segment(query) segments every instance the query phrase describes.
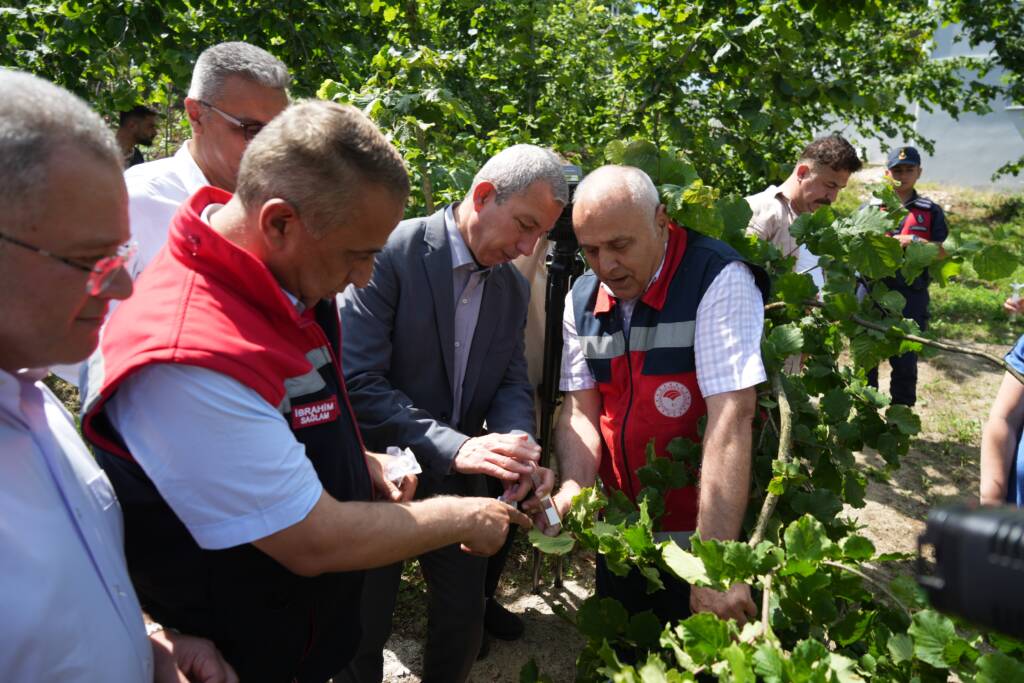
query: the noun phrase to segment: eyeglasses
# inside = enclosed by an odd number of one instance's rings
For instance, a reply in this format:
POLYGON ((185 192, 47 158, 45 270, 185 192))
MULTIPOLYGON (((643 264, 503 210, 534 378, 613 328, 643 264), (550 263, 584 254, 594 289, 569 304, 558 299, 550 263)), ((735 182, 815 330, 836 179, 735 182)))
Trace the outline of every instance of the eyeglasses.
POLYGON ((266 124, 258 122, 245 122, 225 112, 211 104, 202 100, 198 100, 199 104, 207 107, 215 112, 230 123, 241 129, 243 136, 246 141, 251 141, 262 129, 266 124))
POLYGON ((135 253, 137 249, 137 242, 132 241, 120 246, 115 255, 101 258, 89 265, 61 256, 4 234, 0 233, 0 241, 6 241, 23 248, 51 258, 71 267, 89 274, 85 287, 86 293, 90 296, 97 296, 109 289, 119 271, 135 253))

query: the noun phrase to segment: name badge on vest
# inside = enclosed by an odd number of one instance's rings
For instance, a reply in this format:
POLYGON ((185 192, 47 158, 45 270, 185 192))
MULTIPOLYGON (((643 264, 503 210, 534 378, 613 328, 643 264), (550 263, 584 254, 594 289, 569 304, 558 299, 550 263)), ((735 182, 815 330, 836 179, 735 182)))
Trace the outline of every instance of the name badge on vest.
POLYGON ((291 421, 291 429, 299 429, 323 424, 337 419, 340 415, 340 411, 337 396, 331 396, 322 400, 300 405, 293 406, 291 421))

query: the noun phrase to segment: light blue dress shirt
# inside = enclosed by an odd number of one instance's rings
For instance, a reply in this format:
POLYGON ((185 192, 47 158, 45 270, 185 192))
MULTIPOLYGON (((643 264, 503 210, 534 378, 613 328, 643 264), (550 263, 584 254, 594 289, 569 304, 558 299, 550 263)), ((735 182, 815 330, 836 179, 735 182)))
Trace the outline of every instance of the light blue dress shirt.
POLYGON ((451 247, 453 275, 454 310, 453 391, 452 426, 457 425, 461 415, 461 404, 465 375, 473 339, 479 316, 486 279, 491 270, 479 267, 457 227, 454 216, 454 205, 450 205, 445 212, 445 225, 447 237, 451 247))
POLYGON ((0 680, 65 683, 90 681, 147 682, 153 679, 152 649, 143 624, 141 609, 127 571, 123 548, 123 524, 119 505, 110 484, 77 433, 73 418, 41 381, 46 371, 25 371, 15 374, 0 371, 0 640, 0 680))
MULTIPOLYGON (((226 375, 202 367, 180 364, 158 363, 145 366, 128 377, 106 405, 107 416, 138 463, 201 548, 217 550, 257 541, 304 520, 324 492, 303 444, 299 442, 282 413, 251 388, 226 375)), ((296 296, 281 288, 298 312, 306 310, 296 296)), ((211 204, 201 213, 204 222, 223 205, 211 204)))

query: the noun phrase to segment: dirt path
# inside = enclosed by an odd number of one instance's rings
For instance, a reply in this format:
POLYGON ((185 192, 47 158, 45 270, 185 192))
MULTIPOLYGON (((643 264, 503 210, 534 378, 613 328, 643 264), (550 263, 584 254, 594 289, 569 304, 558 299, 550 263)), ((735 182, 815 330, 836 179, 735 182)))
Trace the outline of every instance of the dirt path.
MULTIPOLYGON (((847 512, 866 526, 864 533, 874 541, 879 552, 915 552, 917 536, 923 529, 928 509, 940 505, 977 500, 979 473, 978 457, 981 429, 1002 378, 1002 373, 980 359, 941 353, 919 365, 918 412, 922 419, 922 431, 889 482, 872 481, 868 486, 866 508, 847 512)), ((868 453, 857 456, 867 465, 880 468, 885 464, 877 454, 868 453)), ((1003 346, 975 346, 999 357, 1009 350, 1003 346)), ((883 365, 880 382, 883 390, 887 389, 888 378, 887 367, 883 365)))
MULTIPOLYGON (((942 353, 919 364, 919 413, 922 418, 922 432, 888 483, 873 481, 868 486, 866 508, 846 511, 867 527, 864 533, 874 541, 879 552, 914 552, 928 510, 933 506, 977 498, 978 485, 978 454, 980 431, 1003 374, 978 359, 942 353)), ((553 605, 573 611, 593 590, 592 559, 574 555, 562 590, 550 587, 551 571, 545 571, 546 584, 538 596, 531 593, 529 548, 521 542, 512 555, 502 588, 503 602, 526 620, 526 637, 516 642, 493 641, 489 656, 475 665, 470 679, 474 682, 517 682, 521 667, 533 657, 543 672, 559 682, 573 681, 575 657, 583 645, 580 636, 554 612, 553 605)), ((425 621, 423 588, 414 579, 407 587, 396 614, 395 630, 385 654, 385 681, 396 683, 418 683, 425 621)), ((877 454, 859 454, 864 465, 880 469, 885 465, 877 454)), ((1000 357, 1009 349, 995 345, 978 347, 1000 357)), ((887 390, 888 367, 885 363, 881 371, 882 390, 887 390)))
MULTIPOLYGON (((555 612, 561 611, 573 613, 593 591, 593 560, 590 554, 575 553, 563 569, 563 584, 559 589, 553 586, 554 572, 549 560, 544 562, 540 589, 535 595, 532 591, 532 554, 521 534, 509 560, 500 590, 500 601, 525 621, 527 631, 522 639, 512 642, 492 640, 488 656, 474 665, 470 680, 474 683, 497 681, 518 682, 520 669, 533 657, 542 672, 559 682, 573 680, 576 657, 585 642, 572 626, 555 612)), ((405 586, 397 607, 393 633, 385 649, 384 680, 388 683, 420 683, 423 638, 426 630, 425 605, 426 601, 422 586, 415 569, 407 569, 405 586)))

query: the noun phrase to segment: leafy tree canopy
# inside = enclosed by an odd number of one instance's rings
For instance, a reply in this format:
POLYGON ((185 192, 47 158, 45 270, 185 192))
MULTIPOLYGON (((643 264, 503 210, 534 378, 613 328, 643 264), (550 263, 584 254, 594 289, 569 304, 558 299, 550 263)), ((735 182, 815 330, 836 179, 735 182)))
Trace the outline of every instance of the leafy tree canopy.
POLYGON ((587 165, 601 160, 605 143, 620 138, 646 138, 661 146, 684 150, 707 183, 725 191, 746 193, 785 176, 797 151, 817 133, 844 124, 864 134, 915 139, 910 102, 950 112, 982 111, 1001 90, 1019 97, 1019 77, 1002 86, 982 85, 978 78, 992 61, 966 58, 936 61, 929 59, 933 29, 948 20, 963 20, 972 40, 994 41, 1000 65, 1022 74, 1021 11, 1019 3, 921 0, 830 2, 819 0, 710 0, 705 2, 597 0, 497 0, 483 4, 461 0, 319 0, 275 0, 254 6, 234 2, 182 0, 19 2, 0 8, 0 63, 39 74, 75 91, 109 114, 139 101, 178 102, 187 88, 192 65, 200 50, 222 40, 246 40, 267 48, 291 66, 297 96, 319 95, 362 105, 394 136, 409 159, 419 191, 412 210, 447 197, 486 156, 509 143, 531 141, 549 145, 587 165))

